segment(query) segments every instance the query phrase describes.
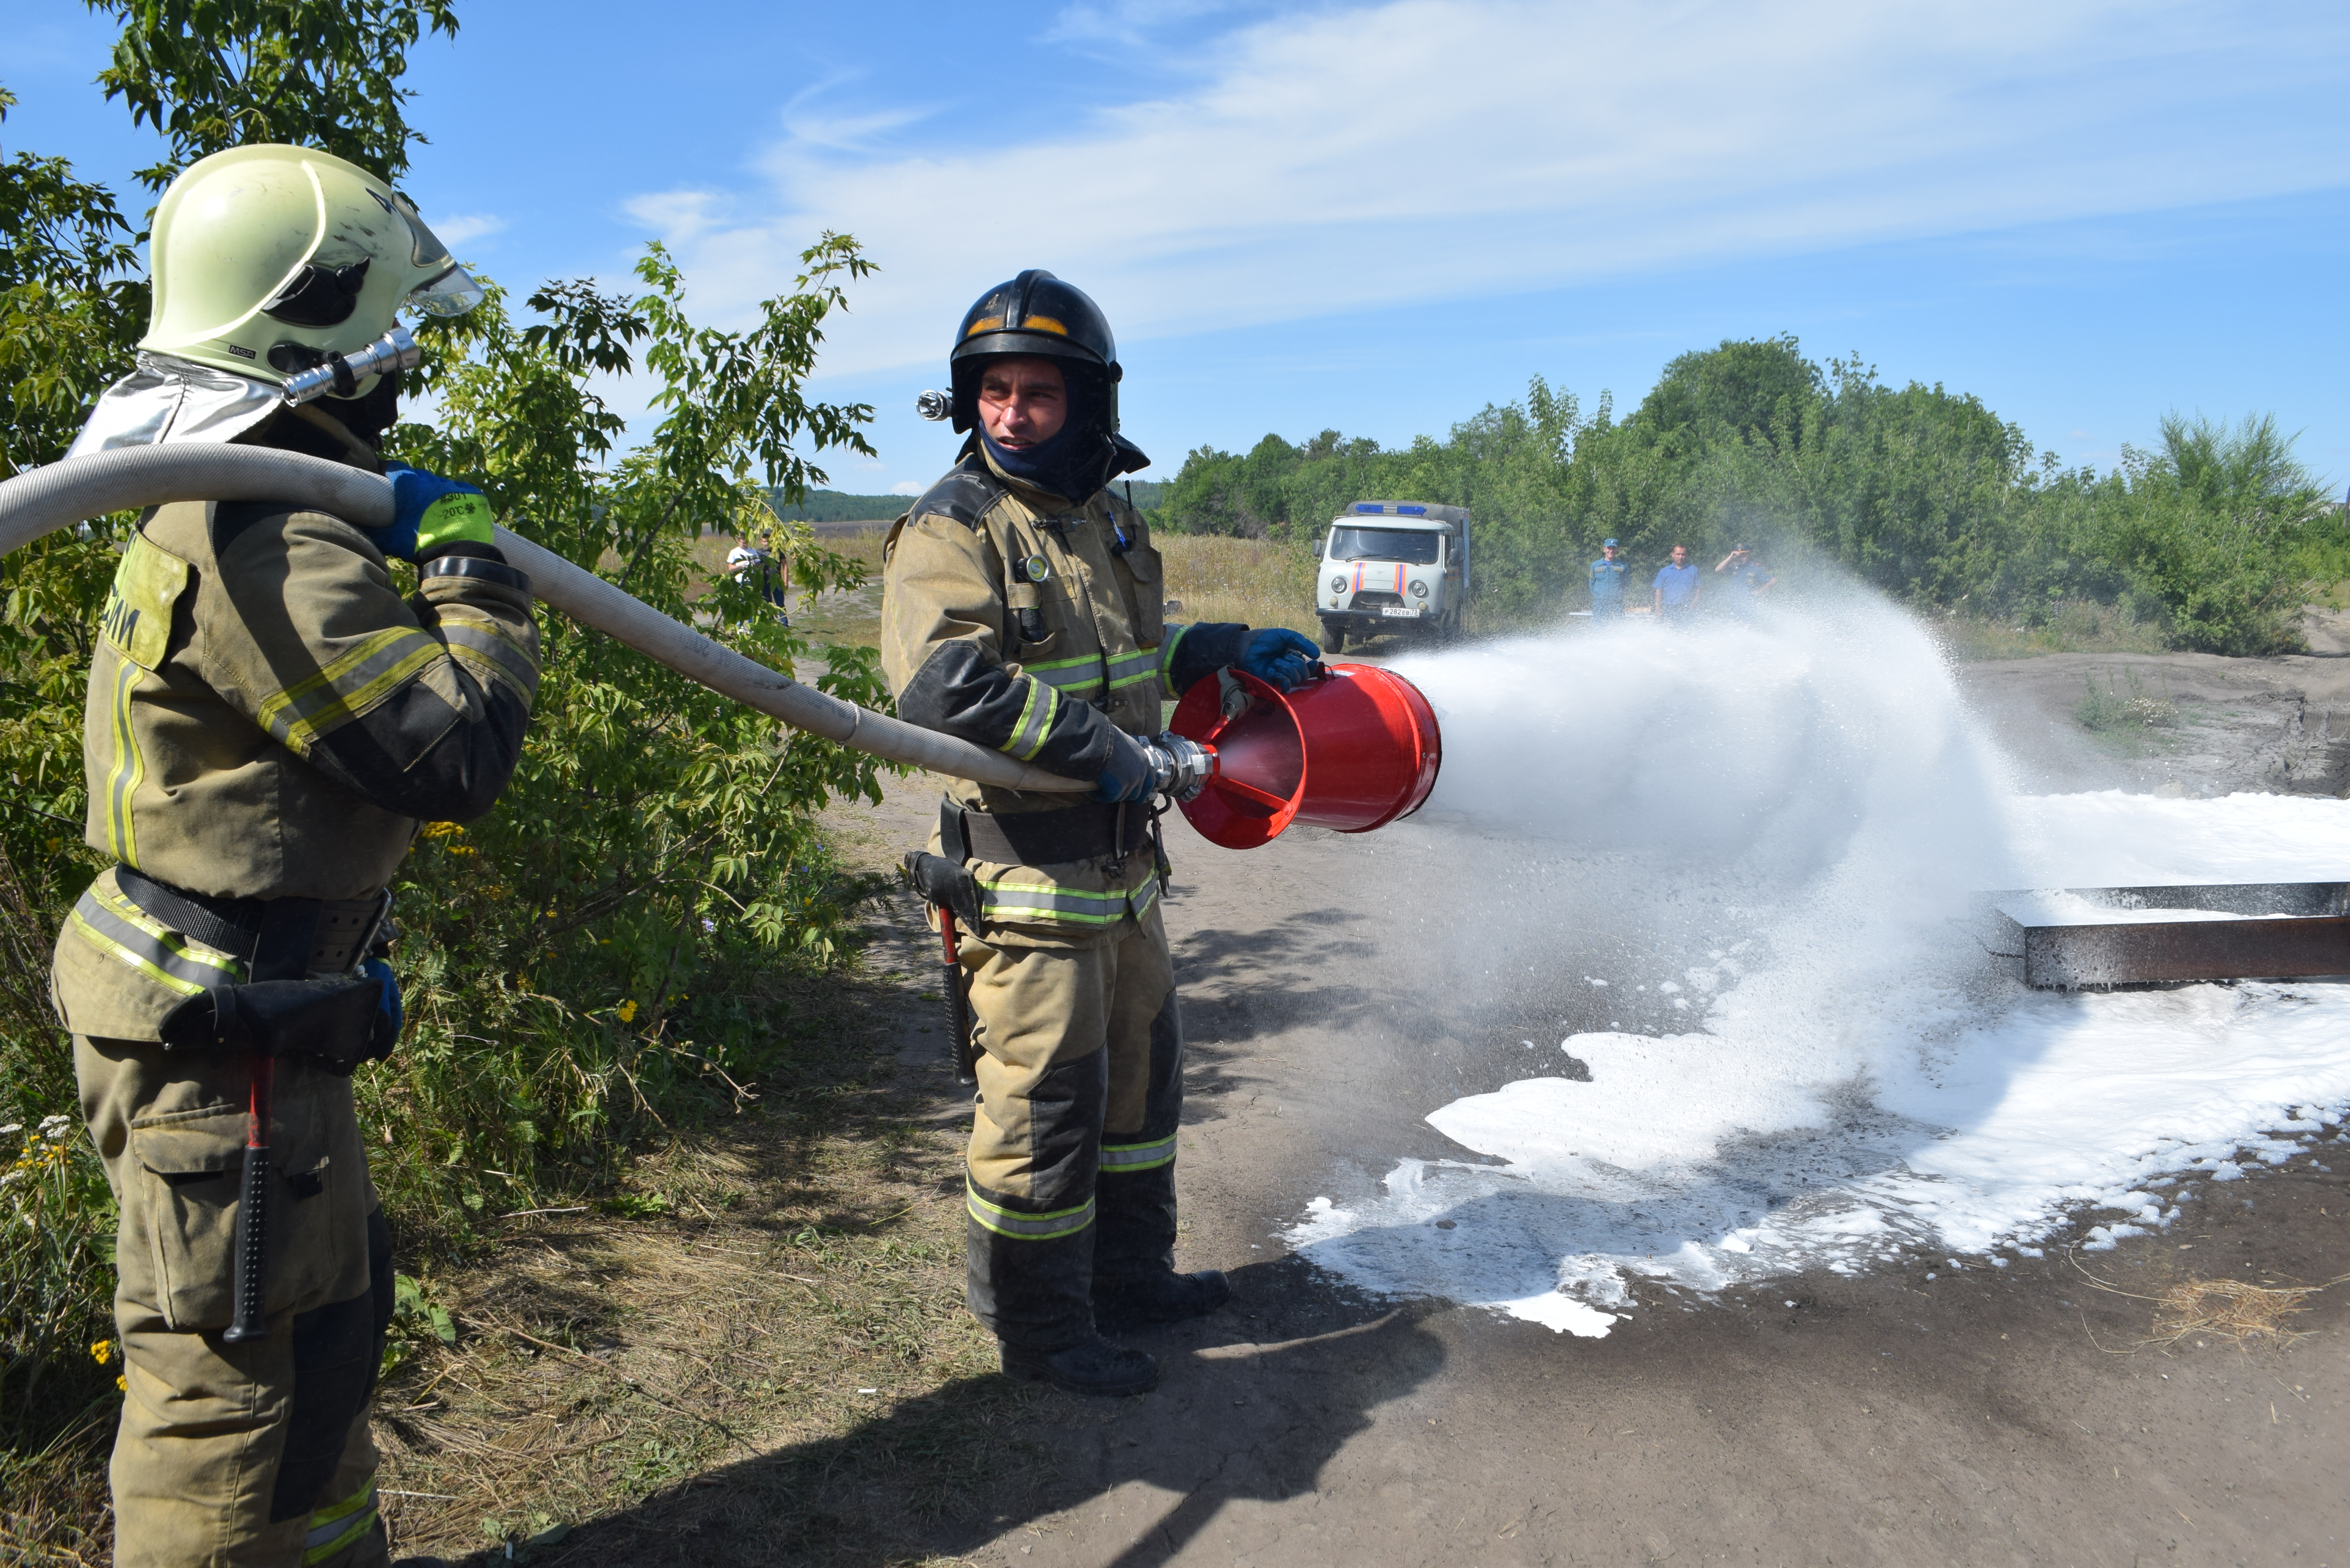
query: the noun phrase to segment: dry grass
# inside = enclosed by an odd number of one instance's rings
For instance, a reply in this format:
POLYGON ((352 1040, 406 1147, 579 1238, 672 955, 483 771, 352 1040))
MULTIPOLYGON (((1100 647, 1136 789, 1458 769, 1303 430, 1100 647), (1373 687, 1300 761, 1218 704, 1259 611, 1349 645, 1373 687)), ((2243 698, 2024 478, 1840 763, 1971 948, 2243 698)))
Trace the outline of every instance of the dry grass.
POLYGON ((2074 601, 2056 609, 2040 625, 2021 625, 1961 614, 1929 618, 1928 623, 1952 658, 1963 661, 1988 661, 2068 652, 2162 652, 2168 650, 2158 626, 2143 620, 2126 619, 2113 607, 2074 601))
POLYGON ((654 1544, 708 1529, 731 1538, 736 1550, 700 1560, 893 1563, 922 1561, 913 1532, 1001 1502, 1009 1424, 1042 1397, 994 1376, 993 1345, 963 1309, 959 1136, 896 1118, 877 1090, 850 1077, 715 1137, 703 1133, 639 1162, 632 1187, 650 1220, 549 1216, 520 1221, 488 1265, 437 1285, 463 1330, 453 1350, 432 1345, 401 1367, 377 1400, 387 1510, 400 1550, 456 1556, 507 1543, 541 1563, 659 1560, 654 1544))
POLYGON ((2229 1279, 2195 1279, 2177 1283, 2158 1297, 2148 1345, 2171 1346, 2191 1337, 2225 1339, 2239 1346, 2255 1338, 2283 1345, 2306 1335, 2285 1325, 2288 1319, 2307 1310, 2306 1300, 2324 1287, 2265 1287, 2229 1279))
POLYGON ((32 1565, 99 1565, 111 1561, 111 1524, 106 1468, 115 1421, 115 1407, 109 1403, 36 1455, 0 1461, 0 1563, 32 1565))
POLYGON ((1238 622, 1256 627, 1287 627, 1312 636, 1319 627, 1313 610, 1316 558, 1307 545, 1209 535, 1159 534, 1154 541, 1164 558, 1167 597, 1181 602, 1182 609, 1170 616, 1187 622, 1238 622))
MULTIPOLYGON (((1286 626, 1312 636, 1318 625, 1312 610, 1315 559, 1306 546, 1217 536, 1159 534, 1153 540, 1164 558, 1166 597, 1182 605, 1170 618, 1188 622, 1235 621, 1260 627, 1286 626)), ((873 646, 879 639, 882 531, 821 537, 822 546, 865 563, 870 577, 865 588, 825 594, 812 605, 795 588, 790 610, 795 625, 816 642, 873 646)), ((697 543, 695 556, 708 572, 717 572, 735 540, 713 535, 697 543)))
POLYGON ((2308 1300, 2344 1279, 2315 1286, 2263 1286, 2228 1278, 2186 1277, 2154 1295, 2127 1290, 2087 1270, 2074 1254, 2069 1260, 2094 1288, 2107 1293, 2151 1303, 2155 1310, 2148 1334, 2129 1349, 2108 1352, 2120 1355, 2145 1348, 2172 1349, 2192 1340, 2198 1349, 2215 1338, 2241 1348, 2256 1340, 2275 1347, 2288 1346, 2307 1334, 2290 1327, 2287 1321, 2308 1309, 2308 1300))
MULTIPOLYGON (((886 528, 821 536, 815 541, 822 549, 860 562, 867 569, 867 583, 856 589, 826 591, 812 601, 797 586, 790 589, 788 609, 795 628, 818 648, 834 643, 855 647, 876 647, 879 639, 881 566, 886 528)), ((713 576, 722 570, 726 555, 739 542, 735 537, 712 535, 695 542, 691 553, 705 575, 713 576)))

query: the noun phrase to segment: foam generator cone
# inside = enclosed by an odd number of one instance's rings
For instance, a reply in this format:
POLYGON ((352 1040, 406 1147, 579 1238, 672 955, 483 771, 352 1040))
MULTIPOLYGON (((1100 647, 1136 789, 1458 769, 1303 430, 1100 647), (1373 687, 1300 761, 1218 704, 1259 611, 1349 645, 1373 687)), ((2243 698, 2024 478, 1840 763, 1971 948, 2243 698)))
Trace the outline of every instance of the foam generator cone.
POLYGON ((1433 710, 1416 686, 1382 667, 1352 663, 1329 666, 1326 674, 1288 693, 1235 670, 1232 674, 1251 699, 1244 711, 1228 719, 1222 711, 1222 685, 1211 675, 1186 691, 1170 726, 1173 732, 1206 745, 1215 753, 1215 771, 1203 790, 1180 808, 1201 835, 1222 846, 1247 849, 1271 841, 1294 822, 1351 833, 1370 831, 1409 815, 1425 802, 1438 775, 1441 740, 1433 710))

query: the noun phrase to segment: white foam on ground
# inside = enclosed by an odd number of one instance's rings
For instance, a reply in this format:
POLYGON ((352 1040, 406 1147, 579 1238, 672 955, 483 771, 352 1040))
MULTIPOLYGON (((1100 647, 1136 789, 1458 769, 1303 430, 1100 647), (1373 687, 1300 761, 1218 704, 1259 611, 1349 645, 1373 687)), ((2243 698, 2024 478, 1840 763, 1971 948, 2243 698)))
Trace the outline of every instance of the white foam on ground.
MULTIPOLYGON (((1893 611, 1859 605, 1831 618, 1779 617, 1672 638, 1650 629, 1503 644, 1406 662, 1444 722, 1446 769, 1419 831, 1564 840, 1603 884, 1543 917, 1603 920, 1627 888, 1728 889, 1759 935, 1748 959, 1638 980, 1695 1002, 1689 1033, 1579 1033, 1557 1043, 1590 1077, 1535 1076, 1442 1106, 1426 1118, 1456 1143, 1500 1163, 1404 1159, 1367 1200, 1313 1205, 1288 1236, 1302 1254, 1374 1292, 1447 1297, 1583 1335, 1606 1334, 1640 1277, 1705 1290, 1817 1268, 1859 1272, 1929 1249, 1947 1269, 2083 1224, 2091 1249, 2176 1221, 2178 1172, 2230 1179, 2248 1159, 2280 1160, 2350 1100, 2350 983, 2210 985, 2107 995, 2029 992, 1985 958, 1961 917, 1969 890, 2350 877, 2350 802, 2249 794, 2198 802, 2112 793, 2012 796, 1929 643, 1893 611)), ((1530 918, 1515 905, 1484 913, 1487 922, 1530 918)))

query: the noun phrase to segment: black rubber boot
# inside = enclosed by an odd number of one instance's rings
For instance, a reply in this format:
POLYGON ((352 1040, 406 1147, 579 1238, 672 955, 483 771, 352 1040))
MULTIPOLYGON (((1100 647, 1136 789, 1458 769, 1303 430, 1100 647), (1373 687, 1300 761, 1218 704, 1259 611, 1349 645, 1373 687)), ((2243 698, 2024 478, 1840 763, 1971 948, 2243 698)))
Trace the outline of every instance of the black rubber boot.
POLYGON ((1095 1334, 1062 1349, 1050 1352, 1023 1350, 1007 1344, 1001 1345, 1003 1372, 1022 1381, 1047 1382, 1066 1391, 1087 1396, 1119 1397, 1145 1394, 1157 1386, 1160 1372, 1156 1359, 1145 1353, 1120 1346, 1095 1334))
POLYGON ((1225 1275, 1219 1271, 1211 1270, 1191 1273, 1165 1272, 1130 1280, 1096 1280, 1092 1303, 1097 1322, 1104 1326, 1167 1324, 1211 1314, 1230 1301, 1231 1293, 1225 1275))

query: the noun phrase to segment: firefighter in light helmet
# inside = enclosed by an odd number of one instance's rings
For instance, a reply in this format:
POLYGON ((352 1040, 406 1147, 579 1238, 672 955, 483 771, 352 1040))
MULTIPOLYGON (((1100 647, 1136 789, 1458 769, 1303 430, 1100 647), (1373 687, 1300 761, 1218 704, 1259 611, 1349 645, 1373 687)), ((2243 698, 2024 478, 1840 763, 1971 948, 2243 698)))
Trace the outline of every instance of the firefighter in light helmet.
POLYGON ((1230 1293, 1221 1272, 1176 1273, 1175 1143, 1181 1106, 1182 1040, 1171 960, 1158 903, 1169 875, 1150 803, 1177 772, 1158 744, 1162 701, 1232 665, 1286 688, 1307 679, 1315 646, 1293 630, 1166 623, 1161 563, 1143 518, 1106 486, 1149 460, 1118 432, 1117 393, 1122 372, 1107 317, 1086 294, 1035 269, 987 291, 964 317, 951 353, 953 428, 972 432, 957 463, 900 518, 887 541, 881 655, 901 717, 1095 785, 1090 796, 951 783, 927 850, 907 857, 916 883, 955 929, 977 1038, 977 1106, 967 1158, 969 1299, 976 1316, 998 1336, 1005 1372, 1087 1394, 1136 1394, 1158 1380, 1152 1357, 1103 1338, 1099 1329, 1170 1322, 1216 1310, 1230 1293))
MULTIPOLYGON (((315 150, 257 144, 219 152, 192 166, 172 183, 156 212, 150 247, 153 278, 151 328, 140 344, 139 370, 109 391, 73 453, 160 440, 235 440, 281 411, 280 388, 291 378, 357 354, 394 328, 400 310, 452 317, 473 308, 484 295, 403 196, 357 165, 315 150)), ((307 423, 322 411, 371 447, 392 421, 395 377, 339 377, 307 423)))
POLYGON ((100 399, 76 451, 167 441, 230 441, 303 452, 392 475, 396 519, 374 531, 287 504, 180 502, 149 512, 122 556, 97 638, 85 723, 88 842, 118 861, 79 898, 55 949, 54 994, 73 1037, 81 1106, 120 1208, 116 1309, 127 1383, 111 1468, 118 1565, 375 1568, 387 1561, 368 1409, 392 1303, 391 1241, 373 1190, 349 1078, 397 1042, 400 996, 387 961, 389 882, 423 820, 465 821, 488 812, 516 763, 537 680, 539 651, 527 581, 495 548, 487 499, 473 488, 377 457, 397 408, 400 309, 465 309, 481 294, 403 198, 360 168, 310 149, 250 145, 192 164, 164 194, 153 232, 154 316, 135 371, 100 399), (248 1106, 272 1084, 260 1320, 234 1321, 232 1286, 248 1106), (387 556, 416 564, 414 597, 393 590, 387 556))

